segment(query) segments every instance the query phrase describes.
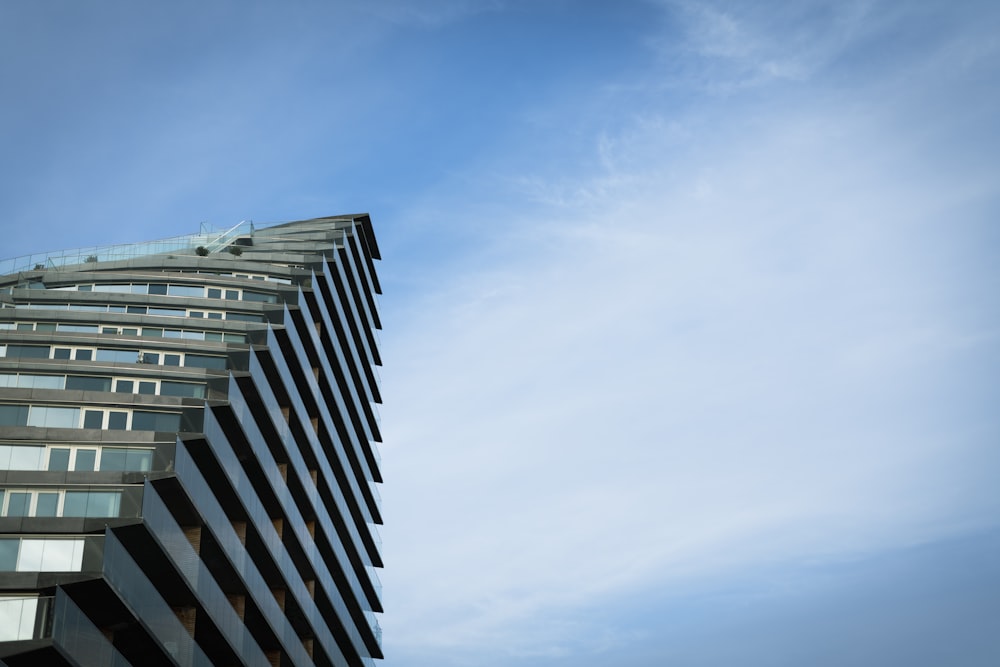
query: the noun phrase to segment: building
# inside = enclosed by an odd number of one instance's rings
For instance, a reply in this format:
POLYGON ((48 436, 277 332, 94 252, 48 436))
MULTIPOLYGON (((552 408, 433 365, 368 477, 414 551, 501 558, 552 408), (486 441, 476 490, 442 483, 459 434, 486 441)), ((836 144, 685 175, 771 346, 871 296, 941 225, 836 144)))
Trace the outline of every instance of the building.
POLYGON ((33 256, 0 263, 0 660, 8 665, 137 665, 372 665, 381 656, 380 545, 379 442, 379 285, 374 263, 380 256, 368 215, 349 215, 258 227, 246 222, 223 232, 207 231, 160 241, 33 256))

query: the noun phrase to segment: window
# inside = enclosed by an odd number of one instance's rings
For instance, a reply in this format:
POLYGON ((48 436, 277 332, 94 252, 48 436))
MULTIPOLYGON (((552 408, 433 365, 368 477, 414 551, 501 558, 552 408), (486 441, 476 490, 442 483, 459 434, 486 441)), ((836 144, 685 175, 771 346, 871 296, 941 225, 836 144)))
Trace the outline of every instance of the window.
POLYGON ((137 448, 115 448, 105 447, 101 451, 100 471, 147 471, 151 470, 153 450, 137 448))
POLYGON ((199 398, 203 398, 205 393, 205 389, 204 385, 192 383, 168 381, 165 380, 160 382, 160 394, 166 396, 173 396, 199 398))
POLYGON ((65 384, 65 388, 86 391, 97 391, 108 392, 111 388, 111 377, 85 376, 73 376, 71 375, 66 377, 65 384))
POLYGON ((36 501, 35 516, 42 517, 53 517, 57 516, 58 503, 60 494, 57 492, 39 492, 36 501))
POLYGON ((135 410, 132 416, 132 430, 156 431, 167 432, 177 432, 180 428, 180 414, 174 413, 153 412, 141 411, 135 410))
POLYGON ((15 517, 24 517, 28 515, 31 494, 26 492, 16 492, 12 491, 7 494, 7 510, 4 516, 15 517))
POLYGON ((6 345, 6 357, 33 358, 44 359, 49 357, 49 346, 19 345, 6 345))
POLYGON ((227 365, 227 359, 223 357, 212 356, 192 354, 186 354, 185 365, 191 367, 197 367, 209 369, 225 370, 227 365))
POLYGON ((114 411, 109 413, 108 424, 108 430, 127 430, 127 424, 128 414, 125 412, 114 411))
POLYGON ((121 491, 66 491, 62 516, 69 517, 114 517, 119 516, 121 491))
POLYGON ((0 470, 42 470, 42 464, 46 448, 41 446, 0 445, 0 470))
POLYGON ((70 408, 39 406, 31 406, 28 416, 28 426, 32 426, 56 428, 78 428, 80 408, 70 408))
POLYGON ((83 428, 92 429, 101 429, 103 426, 104 416, 104 412, 100 410, 84 410, 84 419, 83 428))
MULTIPOLYGON (((84 539, 46 538, 5 538, 0 540, 0 571, 11 572, 15 571, 26 572, 77 572, 82 570, 84 539)), ((29 628, 33 626, 34 614, 29 619, 29 628)), ((4 629, 2 636, 6 641, 8 628, 4 629)), ((0 609, 6 601, 0 598, 0 609)), ((36 600, 24 600, 33 602, 36 600)))
POLYGON ((50 450, 48 468, 49 471, 68 471, 71 451, 69 448, 54 448, 50 450))
POLYGON ((24 405, 0 405, 0 426, 25 426, 28 422, 28 406, 24 405))
POLYGON ((97 449, 77 449, 74 470, 79 471, 94 471, 96 462, 97 453, 97 449))
POLYGON ((96 360, 117 363, 133 363, 135 362, 138 351, 134 349, 129 350, 109 349, 97 349, 96 360))
POLYGON ((194 286, 170 285, 168 289, 168 294, 172 296, 193 297, 197 298, 204 297, 205 288, 201 286, 192 287, 194 286))

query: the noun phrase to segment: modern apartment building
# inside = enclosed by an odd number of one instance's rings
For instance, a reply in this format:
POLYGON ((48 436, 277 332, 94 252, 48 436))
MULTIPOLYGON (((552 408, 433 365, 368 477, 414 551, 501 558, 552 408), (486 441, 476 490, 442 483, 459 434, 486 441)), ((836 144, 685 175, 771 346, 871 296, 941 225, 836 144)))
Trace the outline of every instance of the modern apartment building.
POLYGON ((0 262, 0 661, 12 667, 50 665, 165 667, 173 665, 372 665, 381 656, 380 545, 379 388, 378 248, 368 215, 347 215, 256 228, 247 222, 222 232, 209 231, 152 242, 45 254, 0 262))

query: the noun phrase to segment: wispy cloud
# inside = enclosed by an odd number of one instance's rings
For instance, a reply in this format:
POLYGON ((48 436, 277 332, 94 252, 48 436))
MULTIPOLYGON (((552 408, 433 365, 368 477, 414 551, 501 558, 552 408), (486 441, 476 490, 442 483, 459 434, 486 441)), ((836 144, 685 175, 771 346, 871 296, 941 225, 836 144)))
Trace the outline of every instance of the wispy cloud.
MULTIPOLYGON (((996 420, 976 395, 994 396, 999 323, 990 293, 998 278, 983 244, 990 243, 994 180, 972 167, 941 174, 930 161, 941 147, 922 131, 936 123, 895 104, 872 105, 867 93, 819 88, 811 103, 787 94, 754 108, 752 99, 708 128, 691 116, 672 117, 641 108, 634 123, 593 137, 599 168, 554 180, 529 174, 512 179, 534 203, 516 215, 479 221, 508 230, 503 246, 484 255, 484 265, 448 276, 451 285, 416 304, 387 353, 395 360, 388 406, 387 502, 397 527, 386 548, 401 561, 386 576, 400 603, 386 625, 402 646, 446 652, 474 665, 467 652, 519 655, 598 651, 608 640, 577 612, 638 590, 780 562, 843 559, 993 525, 999 505, 986 471, 998 464, 996 420)), ((748 70, 759 70, 768 46, 706 45, 708 55, 749 60, 748 70)), ((917 98, 934 93, 892 83, 892 88, 917 98)), ((831 56, 807 55, 803 72, 831 56)))

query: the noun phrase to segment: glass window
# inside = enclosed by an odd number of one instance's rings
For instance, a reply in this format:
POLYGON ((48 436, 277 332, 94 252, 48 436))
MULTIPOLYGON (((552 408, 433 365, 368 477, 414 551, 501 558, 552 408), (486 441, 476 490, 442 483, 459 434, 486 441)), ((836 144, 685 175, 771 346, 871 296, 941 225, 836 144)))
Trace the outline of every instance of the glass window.
POLYGON ((65 496, 63 516, 72 517, 118 517, 121 491, 66 491, 65 496))
POLYGON ((200 398, 204 398, 204 385, 186 382, 176 382, 163 380, 165 381, 161 381, 160 394, 164 396, 174 396, 200 398))
POLYGON ((27 323, 21 322, 16 324, 16 330, 21 331, 30 331, 34 330, 34 323, 29 322, 27 323))
POLYGON ((221 298, 222 294, 222 290, 218 288, 208 288, 207 291, 208 298, 221 298))
POLYGON ((102 448, 101 454, 100 471, 121 471, 125 470, 127 450, 120 448, 102 448))
POLYGON ((119 333, 119 329, 116 327, 102 327, 101 332, 103 334, 110 334, 114 335, 119 333))
POLYGON ((226 357, 209 356, 205 355, 187 354, 185 360, 185 365, 191 367, 197 367, 211 369, 225 370, 227 361, 226 357))
POLYGON ((125 465, 125 469, 131 471, 147 471, 151 470, 153 451, 148 449, 141 449, 131 448, 127 450, 125 465))
POLYGON ((141 335, 144 337, 163 337, 163 328, 147 327, 143 327, 141 335))
POLYGON ((244 291, 243 294, 243 300, 253 302, 276 303, 276 295, 263 293, 244 291))
POLYGON ((84 410, 84 421, 83 428, 92 429, 101 429, 103 426, 103 422, 104 412, 100 410, 84 410))
POLYGON ((41 571, 52 572, 80 571, 82 568, 83 540, 51 539, 45 539, 41 567, 41 571))
POLYGON ((71 375, 66 377, 65 388, 70 389, 88 391, 101 391, 105 392, 110 391, 111 385, 111 377, 87 376, 73 376, 71 375))
POLYGON ((8 505, 6 516, 15 517, 23 517, 28 515, 28 512, 31 494, 27 492, 20 492, 10 491, 8 505))
POLYGON ((65 494, 63 512, 63 517, 81 517, 86 516, 87 504, 89 492, 81 491, 67 491, 65 494))
POLYGON ((178 354, 163 354, 163 364, 169 366, 181 366, 181 356, 178 354))
POLYGON ((88 361, 93 359, 93 350, 87 349, 76 349, 75 360, 88 360, 88 361))
POLYGON ((49 454, 48 471, 65 471, 69 470, 70 448, 54 448, 50 450, 49 454))
POLYGON ((170 285, 167 293, 173 296, 194 297, 204 297, 205 288, 201 286, 192 287, 194 286, 170 285))
POLYGON ((242 313, 231 312, 227 314, 227 319, 236 321, 257 322, 263 321, 261 316, 257 315, 242 313))
POLYGON ((0 464, 9 462, 8 470, 42 470, 45 451, 45 447, 37 446, 1 446, 0 450, 4 448, 9 449, 9 458, 3 456, 3 452, 0 451, 0 464))
POLYGON ((154 353, 145 352, 139 354, 139 363, 146 364, 151 364, 155 365, 159 364, 159 353, 154 353))
POLYGON ((17 571, 41 571, 42 567, 42 559, 44 548, 44 540, 38 539, 23 539, 21 546, 17 566, 17 571))
POLYGON ((204 317, 204 313, 205 312, 201 311, 192 310, 188 312, 188 316, 191 317, 198 318, 202 318, 204 317))
POLYGON ((107 308, 108 312, 115 313, 125 313, 125 306, 117 305, 109 305, 107 308))
POLYGON ((62 389, 64 386, 64 376, 55 376, 37 375, 21 374, 18 378, 17 386, 24 388, 53 389, 62 389))
POLYGON ((239 300, 239 290, 225 290, 225 298, 228 300, 239 300))
POLYGON ((153 295, 166 295, 168 292, 168 286, 165 284, 150 284, 148 287, 148 294, 153 295))
POLYGON ((122 336, 139 336, 139 328, 122 328, 121 332, 122 336))
POLYGON ((224 340, 227 342, 242 343, 246 343, 246 335, 244 334, 224 333, 224 340))
POLYGON ((159 412, 134 411, 132 421, 132 430, 171 432, 175 432, 179 430, 180 422, 180 414, 159 412))
POLYGON ((95 467, 97 451, 96 449, 79 449, 76 453, 76 458, 74 468, 75 471, 94 471, 95 467))
POLYGON ((57 326, 55 323, 37 323, 35 329, 36 331, 43 332, 51 332, 56 330, 57 326))
POLYGON ((21 345, 12 345, 7 345, 6 357, 33 358, 45 359, 49 357, 49 346, 21 345))
POLYGON ((53 350, 52 359, 63 359, 67 360, 71 358, 71 350, 68 348, 56 348, 53 350))
POLYGON ((130 292, 130 284, 95 284, 92 291, 97 292, 103 292, 126 293, 130 292))
POLYGON ((132 314, 146 314, 147 310, 145 306, 127 306, 126 312, 132 314))
POLYGON ((109 413, 108 424, 108 430, 127 430, 127 418, 128 416, 126 412, 114 411, 109 413))
POLYGON ((28 406, 20 405, 0 405, 0 426, 22 426, 27 425, 29 412, 28 406))
POLYGON ((219 320, 223 319, 223 314, 219 312, 208 312, 206 316, 210 319, 215 319, 219 320))
POLYGON ((20 539, 5 538, 0 540, 0 571, 9 572, 16 570, 20 543, 20 539))
POLYGON ((204 340, 209 341, 223 341, 223 334, 216 332, 204 332, 204 340))
POLYGON ((59 492, 39 492, 37 498, 36 503, 35 516, 40 517, 53 517, 57 516, 57 511, 59 496, 59 492))
POLYGON ((119 393, 134 393, 134 382, 130 380, 116 380, 115 391, 119 393))
POLYGON ((130 350, 108 349, 97 349, 96 360, 101 361, 119 363, 134 363, 137 357, 138 351, 134 349, 130 350))
POLYGON ((70 408, 35 406, 31 406, 28 416, 28 426, 35 426, 57 428, 77 428, 79 424, 79 408, 70 408))
POLYGON ((98 325, 62 324, 58 324, 58 331, 85 333, 98 333, 98 325))
POLYGON ((164 338, 182 338, 183 334, 181 330, 172 330, 166 329, 168 330, 163 330, 163 334, 162 334, 164 338))
POLYGON ((13 373, 2 373, 0 376, 0 387, 15 387, 17 384, 17 375, 13 373))
POLYGON ((168 316, 185 316, 187 312, 183 309, 159 308, 150 307, 148 313, 149 315, 168 316))
POLYGON ((141 395, 156 395, 156 383, 149 381, 140 381, 138 387, 138 393, 141 395))

